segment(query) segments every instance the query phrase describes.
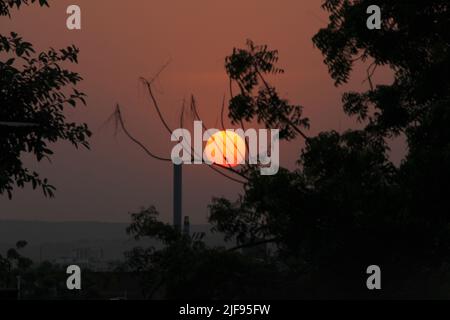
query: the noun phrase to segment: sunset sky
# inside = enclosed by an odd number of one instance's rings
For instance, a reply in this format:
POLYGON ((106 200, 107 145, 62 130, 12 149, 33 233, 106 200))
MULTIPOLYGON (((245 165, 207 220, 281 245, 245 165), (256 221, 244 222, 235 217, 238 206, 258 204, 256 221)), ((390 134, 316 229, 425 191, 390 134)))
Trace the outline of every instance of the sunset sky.
MULTIPOLYGON (((131 132, 155 152, 169 157, 173 144, 157 117, 138 78, 142 76, 150 78, 170 59, 170 64, 160 76, 155 91, 165 114, 173 128, 178 127, 178 117, 183 99, 194 93, 206 127, 217 128, 223 95, 227 93, 228 82, 224 68, 224 58, 232 52, 233 47, 243 47, 247 39, 279 50, 281 67, 287 72, 275 81, 279 92, 293 103, 305 106, 305 115, 311 119, 310 135, 326 130, 343 131, 357 124, 342 113, 341 94, 349 90, 366 90, 364 66, 360 66, 354 73, 350 84, 336 88, 328 73, 320 51, 312 45, 311 37, 326 24, 327 14, 320 8, 322 0, 306 1, 233 0, 223 1, 197 0, 131 0, 52 0, 50 8, 29 7, 13 13, 12 19, 2 18, 0 24, 2 34, 13 30, 35 45, 36 50, 43 50, 49 47, 60 48, 73 44, 81 49, 79 63, 74 69, 85 78, 80 87, 88 96, 88 106, 67 113, 70 119, 88 123, 92 132, 91 151, 77 150, 66 143, 56 144, 52 163, 44 162, 36 166, 33 161, 27 161, 30 167, 38 169, 57 189, 55 199, 46 199, 40 191, 16 190, 13 201, 0 197, 0 219, 79 221, 129 221, 128 214, 142 206, 155 205, 166 222, 170 220, 172 208, 172 167, 170 163, 161 163, 149 158, 120 132, 115 137, 113 124, 103 125, 112 113, 117 102, 123 106, 123 114, 131 132), (82 11, 82 31, 70 31, 66 29, 66 8, 71 4, 78 4, 82 11)), ((207 216, 207 207, 213 196, 224 196, 234 199, 242 190, 240 185, 226 180, 204 166, 184 166, 184 214, 189 215, 193 223, 205 223, 207 216)), ((293 169, 304 142, 299 139, 281 147, 281 164, 293 169)), ((375 78, 378 83, 391 81, 388 70, 380 70, 375 78)), ((395 150, 394 157, 399 158, 402 150, 395 150)))

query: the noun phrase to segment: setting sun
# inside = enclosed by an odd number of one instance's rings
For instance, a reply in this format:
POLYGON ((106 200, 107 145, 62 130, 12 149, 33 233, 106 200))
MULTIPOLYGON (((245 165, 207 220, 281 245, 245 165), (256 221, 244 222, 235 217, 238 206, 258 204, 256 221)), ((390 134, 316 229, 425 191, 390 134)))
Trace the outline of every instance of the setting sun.
POLYGON ((235 167, 241 164, 245 161, 246 149, 246 145, 244 139, 239 135, 232 131, 229 130, 217 132, 208 139, 205 149, 205 154, 208 160, 218 165, 226 167, 235 167))

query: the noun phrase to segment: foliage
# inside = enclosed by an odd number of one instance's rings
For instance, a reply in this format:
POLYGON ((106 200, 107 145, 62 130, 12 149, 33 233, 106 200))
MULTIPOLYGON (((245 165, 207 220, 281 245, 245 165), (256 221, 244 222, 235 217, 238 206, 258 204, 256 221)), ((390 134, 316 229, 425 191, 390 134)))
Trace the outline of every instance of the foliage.
MULTIPOLYGON (((245 278, 233 278, 234 267, 251 279, 250 270, 261 268, 269 272, 277 284, 272 283, 261 291, 273 298, 278 296, 277 285, 289 288, 286 293, 288 297, 359 297, 376 297, 365 289, 365 269, 374 263, 382 267, 384 280, 383 297, 442 297, 445 283, 440 280, 449 276, 450 228, 448 194, 450 187, 450 122, 448 70, 449 58, 449 13, 447 5, 433 1, 406 5, 400 2, 378 1, 383 13, 383 29, 377 33, 365 28, 367 1, 328 0, 323 7, 331 13, 329 25, 318 32, 313 41, 323 53, 331 75, 339 86, 348 81, 355 61, 369 63, 367 74, 369 90, 365 92, 348 92, 343 95, 343 109, 350 116, 356 116, 364 126, 359 130, 349 130, 343 133, 331 131, 308 137, 300 130, 309 124, 301 115, 301 107, 292 106, 278 97, 275 89, 269 85, 264 76, 283 72, 276 66, 279 52, 248 42, 246 49, 235 49, 226 60, 226 69, 232 84, 238 85, 239 94, 231 98, 228 117, 236 124, 256 120, 269 128, 282 128, 284 139, 290 140, 299 135, 305 138, 305 147, 301 150, 297 168, 292 171, 282 168, 276 176, 261 176, 255 167, 243 168, 248 179, 244 186, 244 194, 236 201, 216 197, 211 203, 209 221, 213 226, 213 231, 224 234, 225 240, 238 245, 231 252, 208 248, 183 236, 173 237, 169 226, 158 223, 155 209, 142 213, 150 224, 142 223, 140 215, 135 216, 133 231, 147 230, 149 236, 164 240, 169 236, 174 242, 165 241, 165 249, 139 249, 130 255, 131 260, 151 277, 161 277, 162 284, 152 293, 164 291, 166 296, 185 297, 200 286, 212 298, 224 296, 210 291, 213 285, 202 287, 200 274, 208 278, 205 266, 218 271, 224 266, 229 270, 218 283, 239 292, 260 288, 256 283, 245 283, 245 278), (405 135, 409 151, 399 167, 390 161, 387 138, 405 135), (394 79, 391 85, 373 85, 372 76, 378 66, 387 66, 393 71, 394 79), (273 254, 260 260, 235 252, 268 244, 274 246, 273 254), (217 257, 211 266, 211 254, 217 257), (182 295, 187 285, 190 290, 182 295), (292 283, 301 285, 292 288, 292 283)), ((149 278, 146 283, 160 283, 154 278, 149 278)))
MULTIPOLYGON (((354 64, 358 61, 368 64, 367 77, 369 90, 361 93, 351 92, 343 94, 343 109, 350 116, 356 116, 364 125, 363 130, 350 130, 341 134, 333 131, 306 138, 306 147, 302 149, 297 170, 280 170, 279 175, 266 177, 251 172, 243 195, 235 203, 225 199, 214 199, 210 207, 210 221, 216 230, 225 233, 227 240, 248 241, 256 245, 265 240, 276 245, 275 259, 299 277, 304 274, 323 291, 317 294, 322 297, 334 293, 334 298, 349 295, 353 297, 371 296, 364 290, 362 274, 367 266, 376 263, 386 270, 389 285, 384 287, 385 297, 397 297, 409 294, 421 297, 438 295, 441 283, 429 287, 421 280, 422 287, 414 289, 414 281, 448 272, 450 240, 448 194, 450 177, 449 84, 446 74, 449 69, 449 16, 448 5, 436 0, 406 5, 402 2, 378 1, 383 13, 383 30, 375 32, 366 29, 366 8, 374 3, 367 1, 328 0, 323 5, 330 14, 329 25, 317 33, 313 40, 322 53, 337 86, 349 81, 354 64), (386 138, 405 135, 408 146, 408 152, 399 168, 391 163, 386 138), (373 85, 372 76, 378 66, 387 66, 393 71, 394 79, 391 85, 373 85)), ((257 72, 252 59, 234 59, 248 66, 239 65, 236 69, 245 71, 239 81, 253 85, 257 72)), ((245 96, 238 103, 251 115, 265 109, 246 103, 252 100, 245 96)), ((236 122, 249 118, 245 112, 229 114, 238 118, 236 122)))
MULTIPOLYGON (((36 53, 31 43, 25 41, 17 34, 13 32, 9 35, 0 35, 0 50, 3 54, 0 63, 0 179, 0 194, 7 193, 11 199, 14 186, 23 187, 29 183, 34 189, 40 186, 46 196, 53 196, 55 188, 50 184, 46 178, 41 178, 37 172, 31 171, 25 167, 22 158, 25 153, 32 154, 37 161, 50 158, 53 153, 49 145, 61 140, 68 141, 76 147, 81 146, 88 147, 87 139, 91 134, 86 125, 66 121, 64 113, 67 106, 75 107, 79 101, 85 104, 85 94, 78 91, 75 87, 82 79, 77 73, 64 69, 63 65, 67 63, 77 63, 79 50, 74 46, 59 50, 52 49, 40 53, 36 53)), ((0 3, 0 15, 10 15, 10 8, 18 7, 31 1, 2 1, 0 3)), ((38 1, 41 6, 48 5, 46 1, 38 1)))
POLYGON ((387 1, 366 1, 326 0, 323 6, 330 14, 330 21, 328 26, 317 33, 313 40, 315 45, 321 50, 325 57, 325 61, 336 84, 346 83, 356 62, 371 62, 367 72, 370 77, 378 66, 387 66, 394 72, 394 82, 390 85, 380 85, 362 93, 351 92, 343 95, 344 109, 349 115, 357 115, 360 119, 368 122, 368 127, 382 134, 397 134, 412 129, 423 121, 436 102, 448 99, 450 82, 447 73, 450 65, 448 20, 449 12, 448 4, 441 1, 431 1, 411 3, 387 1), (365 12, 368 5, 378 4, 381 8, 383 29, 375 32, 365 27, 367 15, 365 12))
POLYGON ((268 83, 264 76, 280 74, 285 71, 277 67, 278 57, 278 52, 275 50, 269 50, 267 46, 259 46, 248 40, 246 49, 234 49, 232 54, 226 58, 226 63, 225 67, 231 82, 230 87, 235 82, 239 88, 239 94, 235 96, 231 92, 232 96, 229 106, 229 117, 233 123, 238 124, 245 122, 249 122, 256 119, 258 123, 262 123, 269 128, 280 128, 280 139, 292 140, 298 133, 302 134, 301 128, 308 128, 310 121, 302 116, 303 107, 298 105, 291 105, 287 100, 280 97, 275 88, 268 83))
POLYGON ((266 297, 267 293, 263 288, 271 287, 275 289, 278 285, 274 266, 268 262, 262 263, 246 257, 239 253, 221 248, 208 248, 204 243, 201 237, 184 234, 173 227, 157 220, 158 213, 154 207, 140 209, 138 213, 132 214, 132 222, 127 231, 136 239, 157 239, 162 242, 157 246, 137 247, 126 253, 127 261, 127 269, 135 273, 140 280, 143 293, 146 298, 157 299, 163 298, 168 299, 230 299, 266 297))
POLYGON ((0 287, 4 287, 7 288, 11 286, 11 279, 15 279, 15 275, 16 276, 25 272, 29 270, 32 265, 32 260, 22 255, 21 255, 20 251, 27 246, 27 241, 18 241, 15 248, 10 248, 4 258, 0 253, 0 287))

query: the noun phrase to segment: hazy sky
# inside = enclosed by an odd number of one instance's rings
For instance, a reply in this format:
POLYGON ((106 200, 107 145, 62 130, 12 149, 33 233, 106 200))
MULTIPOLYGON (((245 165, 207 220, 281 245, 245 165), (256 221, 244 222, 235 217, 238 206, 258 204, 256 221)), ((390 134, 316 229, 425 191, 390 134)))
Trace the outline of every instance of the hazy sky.
MULTIPOLYGON (((159 163, 149 158, 121 134, 114 138, 114 125, 101 127, 111 114, 116 103, 120 103, 130 130, 154 151, 169 156, 172 145, 168 133, 164 130, 150 104, 144 90, 137 80, 139 76, 151 77, 170 59, 171 63, 160 77, 157 86, 158 99, 173 127, 177 127, 182 100, 194 93, 199 105, 199 110, 208 127, 216 127, 223 95, 227 92, 228 83, 224 69, 224 59, 235 47, 244 45, 247 39, 278 49, 280 53, 280 65, 287 71, 276 82, 280 92, 292 102, 305 105, 305 115, 311 119, 312 126, 309 134, 332 129, 343 131, 355 123, 343 115, 340 99, 342 93, 348 90, 365 90, 363 69, 356 70, 350 84, 335 89, 320 52, 313 46, 311 38, 326 23, 327 17, 320 7, 321 0, 309 1, 228 0, 224 1, 196 0, 131 0, 52 0, 50 8, 29 7, 13 14, 13 19, 1 18, 0 29, 2 33, 14 30, 33 43, 39 51, 49 47, 60 48, 75 43, 81 50, 79 65, 74 68, 85 78, 80 87, 89 95, 88 106, 67 113, 71 120, 87 122, 94 134, 91 143, 92 151, 77 151, 64 142, 53 147, 56 152, 52 163, 41 162, 36 168, 57 187, 56 199, 45 199, 41 193, 28 190, 16 191, 12 201, 0 197, 0 219, 128 221, 128 213, 140 207, 155 204, 165 220, 170 220, 172 207, 172 166, 168 163, 159 163), (82 31, 70 31, 66 29, 66 7, 76 3, 82 8, 82 31)), ((241 186, 226 180, 204 166, 184 166, 184 213, 189 215, 194 223, 206 222, 208 204, 213 196, 225 196, 233 198, 241 191, 241 186)), ((292 168, 304 142, 300 140, 282 146, 281 163, 292 168)), ((376 75, 379 81, 389 81, 389 72, 381 72, 376 75)), ((34 162, 27 161, 30 167, 35 168, 34 162)))

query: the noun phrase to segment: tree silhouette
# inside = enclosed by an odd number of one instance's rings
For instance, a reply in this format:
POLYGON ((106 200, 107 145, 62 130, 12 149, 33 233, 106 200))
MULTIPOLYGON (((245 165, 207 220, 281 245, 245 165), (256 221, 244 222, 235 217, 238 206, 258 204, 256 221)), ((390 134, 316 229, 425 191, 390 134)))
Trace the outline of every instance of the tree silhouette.
MULTIPOLYGON (((34 189, 40 186, 46 196, 53 196, 55 188, 50 184, 46 178, 41 178, 37 172, 31 171, 24 166, 21 158, 24 153, 32 154, 37 161, 50 158, 53 153, 48 145, 61 140, 69 141, 76 147, 80 146, 88 147, 87 139, 91 134, 86 124, 79 124, 66 121, 64 111, 68 106, 76 107, 79 102, 85 103, 85 95, 74 87, 83 79, 78 74, 62 67, 67 63, 77 63, 77 58, 79 51, 74 45, 61 50, 52 49, 40 53, 36 53, 31 43, 25 41, 17 34, 13 32, 9 35, 0 35, 0 52, 2 56, 0 64, 0 195, 7 193, 11 199, 14 186, 23 187, 29 183, 34 189)), ((38 1, 14 0, 0 0, 0 16, 10 16, 10 10, 38 1)), ((39 5, 44 6, 49 6, 46 0, 40 0, 39 5)))
POLYGON ((17 241, 15 248, 10 248, 4 258, 0 253, 0 287, 7 288, 11 287, 13 281, 15 281, 15 277, 22 274, 26 272, 31 268, 32 264, 32 260, 22 255, 19 251, 27 246, 27 241, 17 241))
POLYGON ((136 240, 150 239, 159 241, 162 247, 150 246, 139 246, 126 253, 126 269, 136 274, 140 281, 143 294, 146 299, 233 299, 268 298, 277 292, 280 298, 287 289, 279 287, 282 283, 273 262, 256 260, 245 256, 237 252, 220 247, 212 248, 207 246, 203 240, 203 235, 198 234, 190 235, 182 233, 171 225, 163 223, 158 220, 159 214, 153 206, 132 214, 132 222, 127 231, 136 240))
MULTIPOLYGON (((127 232, 137 239, 150 238, 162 242, 162 248, 138 247, 127 253, 127 267, 140 276, 146 298, 178 298, 307 297, 311 298, 378 297, 377 293, 368 291, 365 285, 367 266, 374 264, 381 265, 383 272, 383 297, 440 297, 445 284, 440 280, 450 271, 448 267, 450 242, 448 191, 450 186, 449 68, 449 17, 448 5, 437 0, 415 4, 387 1, 376 1, 382 10, 383 24, 382 30, 373 31, 366 28, 366 8, 374 2, 364 1, 327 0, 322 7, 329 12, 329 25, 317 33, 312 41, 323 54, 331 76, 338 87, 350 79, 355 63, 366 64, 368 90, 363 92, 347 92, 342 97, 344 113, 359 120, 363 128, 339 133, 334 131, 322 132, 315 136, 306 135, 310 121, 303 117, 303 108, 282 98, 267 79, 284 71, 278 65, 278 51, 247 41, 245 48, 236 48, 225 60, 225 68, 230 81, 229 92, 228 117, 232 124, 244 127, 257 123, 268 128, 281 129, 281 138, 294 144, 297 137, 305 139, 295 170, 281 169, 276 176, 260 176, 257 166, 247 165, 228 173, 242 177, 243 193, 235 202, 221 197, 212 200, 209 219, 213 231, 223 233, 231 248, 210 248, 200 239, 187 235, 159 221, 157 209, 150 207, 132 215, 132 223, 127 232), (408 151, 400 166, 395 166, 390 159, 387 139, 400 136, 406 136, 408 151), (390 85, 378 85, 372 77, 382 65, 393 71, 394 80, 390 85), (247 253, 250 247, 273 246, 270 254, 258 258, 247 253)), ((170 160, 154 154, 128 132, 119 107, 115 111, 116 120, 126 134, 152 157, 166 161, 170 160)), ((152 81, 142 79, 160 119, 167 131, 172 132, 152 91, 152 81)), ((192 97, 191 112, 195 119, 201 119, 192 97)), ((223 128, 226 105, 224 100, 221 112, 223 128)), ((185 105, 179 120, 182 128, 185 105)))
MULTIPOLYGON (((249 42, 246 49, 236 49, 226 60, 226 67, 232 82, 237 84, 240 94, 232 97, 229 110, 229 118, 237 125, 255 119, 270 127, 274 125, 284 129, 284 139, 290 139, 296 133, 306 138, 306 147, 302 150, 297 169, 292 172, 284 169, 274 176, 261 176, 250 167, 245 169, 247 179, 242 196, 234 202, 222 198, 212 199, 210 219, 214 230, 224 233, 227 240, 239 242, 238 249, 270 243, 277 248, 271 258, 276 259, 280 275, 289 273, 289 282, 303 282, 304 287, 315 288, 306 293, 308 297, 377 297, 365 288, 365 269, 376 262, 384 271, 383 297, 439 297, 447 284, 439 280, 448 274, 450 240, 447 196, 449 188, 449 88, 447 75, 449 68, 449 18, 448 5, 435 1, 418 4, 395 3, 379 1, 383 14, 383 29, 377 33, 365 28, 367 1, 325 1, 324 8, 330 12, 330 24, 314 37, 313 42, 323 53, 331 75, 339 86, 348 81, 354 64, 358 61, 367 64, 368 91, 360 93, 350 92, 343 95, 344 111, 366 125, 360 130, 348 130, 342 134, 332 131, 309 137, 295 129, 295 124, 306 125, 304 121, 295 122, 296 107, 289 107, 273 94, 271 88, 258 73, 265 68, 268 73, 278 73, 276 52, 249 42), (407 136, 408 153, 398 168, 390 160, 387 139, 399 135, 407 136), (395 78, 391 85, 378 85, 372 80, 378 66, 390 67, 395 78), (266 52, 267 64, 260 66, 261 52, 266 52)), ((300 288, 291 292, 292 296, 306 294, 300 288)))
POLYGON ((284 70, 276 66, 278 59, 278 51, 274 50, 268 50, 268 46, 262 46, 256 45, 250 40, 248 40, 246 49, 234 49, 233 54, 226 58, 226 70, 230 80, 230 92, 231 98, 229 106, 229 117, 233 124, 242 124, 245 122, 249 122, 256 118, 258 123, 262 123, 268 128, 276 128, 280 129, 280 139, 293 139, 298 134, 305 138, 307 136, 302 132, 302 128, 309 128, 309 120, 302 117, 302 107, 289 104, 287 100, 280 98, 275 88, 268 83, 265 76, 283 73, 284 70), (232 87, 233 83, 237 84, 240 93, 234 97, 232 87))
MULTIPOLYGON (((233 203, 225 199, 213 199, 210 220, 216 230, 225 233, 228 239, 253 239, 255 245, 270 241, 277 247, 276 256, 279 262, 299 277, 306 274, 315 286, 320 297, 371 297, 364 285, 365 268, 374 263, 381 265, 386 275, 385 297, 438 296, 443 283, 432 283, 433 276, 442 277, 446 274, 450 247, 448 190, 450 178, 448 150, 450 146, 449 123, 449 84, 447 75, 449 68, 449 16, 448 5, 437 1, 415 4, 386 1, 378 1, 383 13, 383 28, 379 33, 366 29, 366 8, 373 3, 368 1, 343 1, 325 1, 324 8, 330 12, 330 23, 313 38, 314 43, 323 53, 331 75, 338 86, 348 81, 354 64, 358 61, 367 64, 367 79, 369 90, 361 93, 350 92, 343 95, 343 108, 348 115, 357 117, 365 126, 363 130, 349 130, 342 134, 333 131, 320 133, 317 137, 308 137, 295 171, 281 170, 277 176, 267 177, 251 174, 242 197, 233 203), (386 138, 403 135, 407 138, 408 152, 400 167, 394 166, 389 159, 386 138), (376 85, 372 77, 378 66, 387 66, 394 72, 394 82, 389 85, 376 85)), ((244 75, 250 82, 257 77, 257 69, 249 67, 253 59, 246 58, 239 70, 249 70, 253 75, 244 75)), ((261 109, 252 105, 232 114, 237 122, 249 117, 244 111, 261 109)), ((227 61, 239 61, 232 57, 227 61)))

